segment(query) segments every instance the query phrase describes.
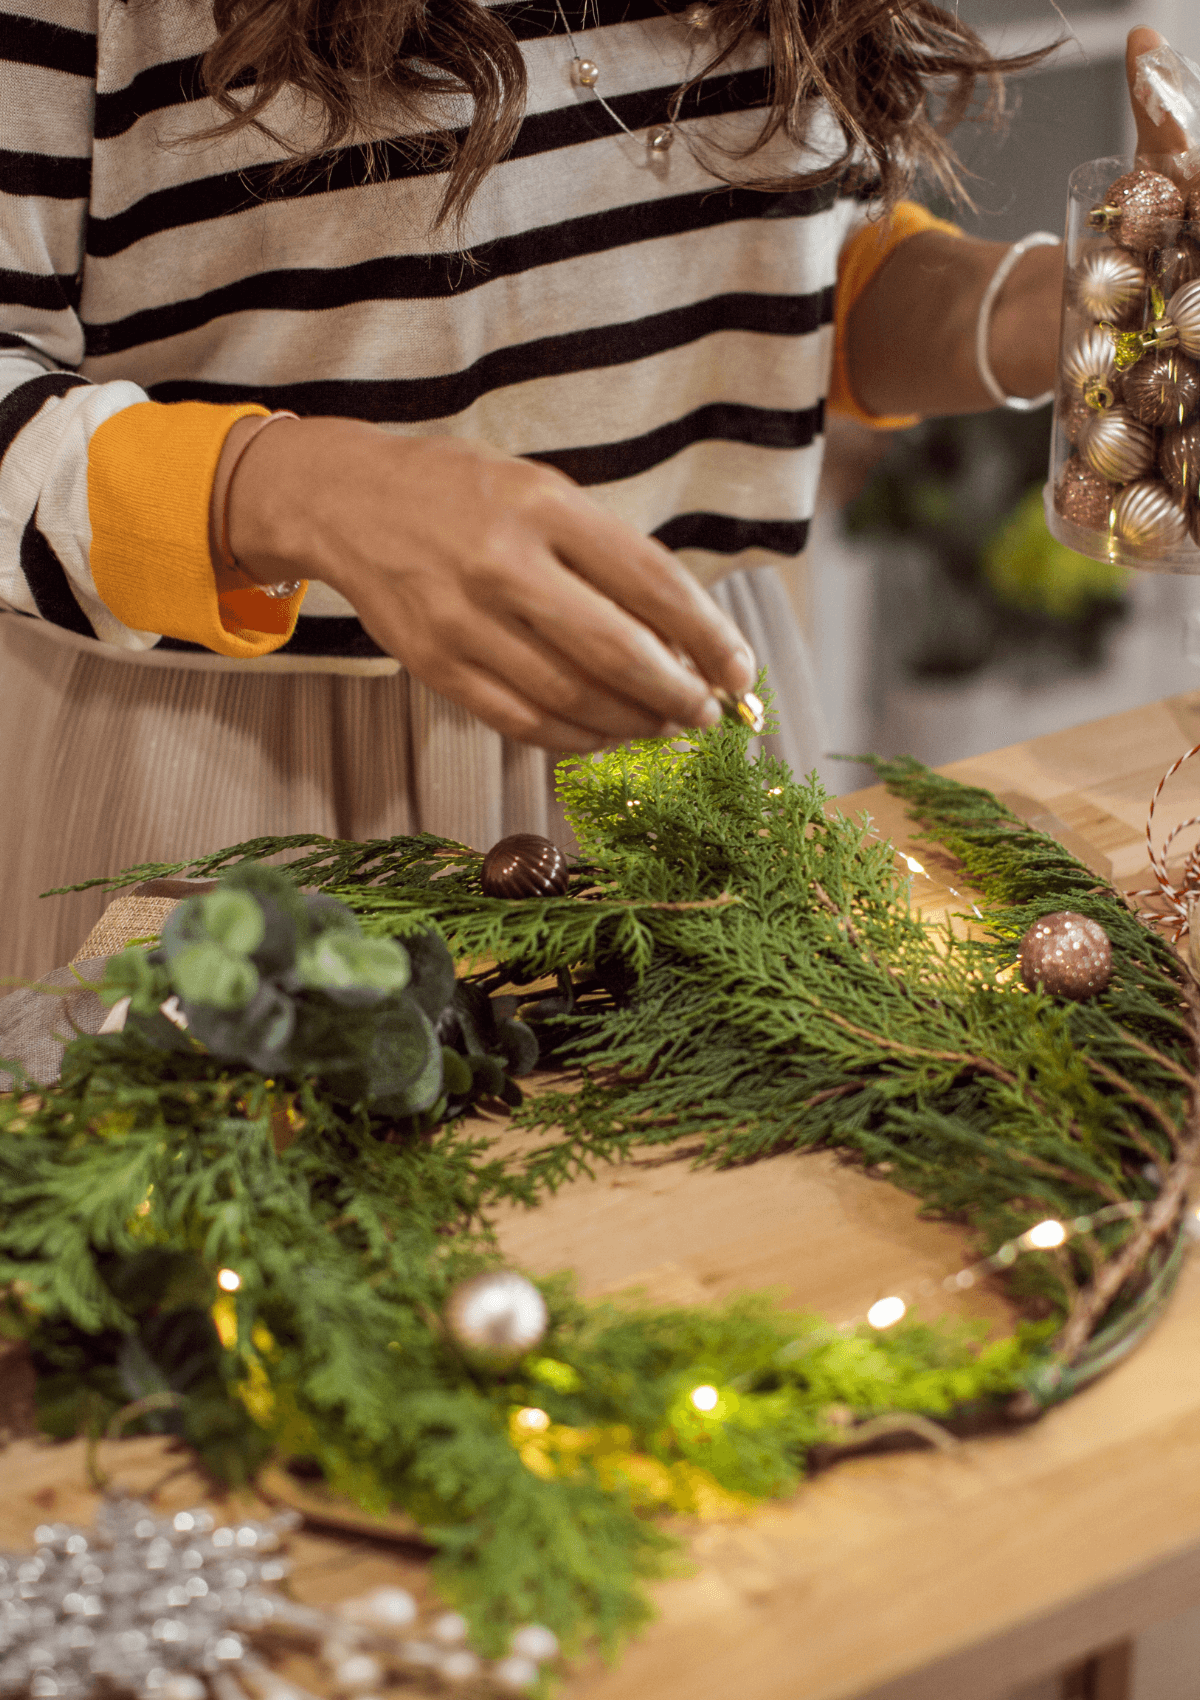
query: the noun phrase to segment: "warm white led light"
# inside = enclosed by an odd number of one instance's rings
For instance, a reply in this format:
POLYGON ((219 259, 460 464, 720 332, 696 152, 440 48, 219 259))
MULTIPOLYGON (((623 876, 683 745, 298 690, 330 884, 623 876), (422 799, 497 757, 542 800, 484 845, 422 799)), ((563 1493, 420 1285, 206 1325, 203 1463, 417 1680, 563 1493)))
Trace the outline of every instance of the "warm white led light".
POLYGON ((550 1425, 550 1418, 544 1410, 534 1407, 526 1407, 517 1412, 515 1421, 518 1427, 532 1433, 544 1432, 550 1425))
POLYGON ((691 1401, 696 1409, 703 1412, 709 1412, 715 1409, 719 1401, 719 1396, 716 1388, 710 1385, 702 1385, 693 1389, 690 1396, 691 1401))
POLYGON ((893 1295, 881 1299, 872 1305, 867 1314, 867 1320, 870 1326, 877 1329, 884 1329, 898 1322, 906 1314, 907 1306, 902 1298, 893 1295))
POLYGON ((238 1290, 242 1284, 240 1275, 235 1271, 229 1268, 222 1268, 217 1275, 217 1284, 223 1291, 232 1293, 238 1290))
POLYGON ((1066 1229, 1059 1220, 1048 1219, 1032 1227, 1023 1237, 1029 1246, 1036 1249, 1049 1249, 1062 1245, 1067 1237, 1066 1229))
POLYGON ((917 874, 924 874, 925 870, 923 864, 915 858, 905 853, 903 858, 910 872, 917 874))

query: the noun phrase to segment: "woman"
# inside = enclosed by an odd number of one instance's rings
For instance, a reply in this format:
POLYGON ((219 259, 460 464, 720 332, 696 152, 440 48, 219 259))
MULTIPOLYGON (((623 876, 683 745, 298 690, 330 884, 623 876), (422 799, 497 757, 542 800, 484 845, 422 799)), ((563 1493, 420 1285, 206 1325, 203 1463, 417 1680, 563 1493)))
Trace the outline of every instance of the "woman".
POLYGON ((1061 271, 1057 249, 1023 253, 995 303, 988 342, 993 390, 975 369, 975 316, 1004 247, 970 240, 896 199, 918 165, 950 166, 925 104, 931 80, 957 88, 959 105, 993 64, 970 32, 928 0, 723 0, 670 13, 651 0, 500 0, 37 0, 1 0, 0 569, 3 727, 5 929, 0 974, 35 974, 73 954, 100 906, 96 896, 33 903, 45 887, 266 832, 325 831, 364 837, 431 829, 484 846, 507 830, 555 828, 545 755, 713 721, 719 692, 748 687, 756 661, 731 614, 753 635, 791 712, 792 756, 806 761, 801 654, 770 562, 803 549, 817 481, 824 400, 877 423, 1037 393, 1051 381, 1061 271))

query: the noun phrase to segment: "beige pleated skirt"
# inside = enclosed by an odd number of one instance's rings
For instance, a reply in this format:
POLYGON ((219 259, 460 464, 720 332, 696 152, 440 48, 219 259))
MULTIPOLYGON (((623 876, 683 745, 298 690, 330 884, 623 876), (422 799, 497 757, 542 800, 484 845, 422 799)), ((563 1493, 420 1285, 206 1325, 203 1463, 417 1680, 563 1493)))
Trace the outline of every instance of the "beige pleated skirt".
MULTIPOLYGON (((539 832, 570 848, 571 837, 552 789, 553 756, 504 739, 403 671, 377 676, 251 666, 186 666, 161 657, 125 659, 23 616, 5 613, 0 625, 0 982, 32 979, 72 960, 108 901, 102 889, 50 898, 38 894, 140 864, 181 860, 258 836, 309 833, 362 839, 428 831, 483 849, 511 831, 539 832)), ((773 572, 758 571, 718 587, 718 596, 765 660, 772 645, 780 659, 771 669, 786 714, 779 752, 794 765, 808 766, 820 740, 795 736, 795 726, 813 720, 811 683, 802 646, 788 656, 785 640, 799 641, 784 590, 773 572)))

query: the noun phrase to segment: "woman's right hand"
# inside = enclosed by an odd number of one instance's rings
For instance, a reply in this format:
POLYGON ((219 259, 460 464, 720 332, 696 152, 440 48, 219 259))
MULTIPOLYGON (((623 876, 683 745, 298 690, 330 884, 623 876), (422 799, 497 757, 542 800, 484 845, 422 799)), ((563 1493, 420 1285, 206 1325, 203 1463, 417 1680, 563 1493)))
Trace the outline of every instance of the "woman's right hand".
MULTIPOLYGON (((585 751, 618 741, 715 723, 721 712, 712 687, 739 694, 754 684, 755 661, 740 633, 672 554, 599 506, 556 470, 504 455, 478 442, 445 436, 400 436, 345 419, 313 418, 275 423, 247 447, 228 491, 228 533, 232 553, 246 572, 260 583, 300 578, 323 581, 346 597, 377 644, 435 690, 463 706, 506 737, 556 750, 585 751)), ((243 420, 231 429, 225 453, 232 457, 254 420, 243 420)))

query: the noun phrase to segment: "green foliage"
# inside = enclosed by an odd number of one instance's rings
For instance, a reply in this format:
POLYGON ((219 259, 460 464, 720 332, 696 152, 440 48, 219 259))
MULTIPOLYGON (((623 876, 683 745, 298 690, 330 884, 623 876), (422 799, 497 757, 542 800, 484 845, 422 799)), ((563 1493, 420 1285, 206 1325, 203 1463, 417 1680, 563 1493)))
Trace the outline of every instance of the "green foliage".
MULTIPOLYGON (((263 839, 187 864, 239 899, 180 912, 159 953, 118 958, 109 980, 142 1010, 124 1034, 75 1041, 57 1090, 0 1100, 0 1290, 39 1358, 46 1425, 57 1434, 97 1425, 143 1391, 177 1391, 176 1425, 226 1477, 251 1472, 264 1453, 316 1462, 334 1487, 369 1507, 404 1506, 436 1546, 438 1582, 492 1649, 522 1620, 611 1646, 645 1615, 639 1582, 673 1560, 653 1511, 703 1512, 790 1491, 814 1448, 838 1441, 846 1415, 994 1419, 1017 1390, 1045 1387, 1054 1330, 1079 1292, 1128 1239, 1130 1222, 1106 1219, 1060 1254, 1023 1257, 1009 1280, 1031 1319, 1006 1340, 912 1319, 885 1333, 837 1330, 757 1298, 688 1311, 582 1305, 563 1282, 544 1283, 552 1324, 537 1353, 498 1372, 463 1358, 438 1322, 451 1286, 495 1260, 488 1215, 502 1201, 533 1205, 549 1186, 639 1146, 690 1138, 719 1165, 825 1143, 881 1165, 930 1210, 970 1226, 981 1255, 1048 1214, 1066 1218, 1154 1195, 1146 1159, 1168 1165, 1193 1057, 1175 957, 1092 873, 991 799, 907 763, 877 764, 988 899, 987 926, 969 937, 919 921, 892 849, 766 756, 747 761, 745 732, 727 723, 684 749, 658 742, 563 764, 560 782, 583 851, 564 897, 510 902, 481 894, 478 854, 428 837, 365 844, 263 839), (267 984, 342 1021, 409 998, 426 1025, 439 1020, 438 1064, 448 1117, 485 1089, 520 1099, 511 1076, 532 1064, 531 1032, 578 1074, 567 1089, 517 1105, 526 1127, 564 1130, 523 1156, 500 1161, 453 1120, 420 1135, 364 1092, 340 1091, 315 1039, 275 1092, 245 1058, 150 1029, 177 963, 200 944, 244 962, 260 976, 249 1003, 215 1015, 241 1020, 267 984), (1031 919, 1066 905, 1094 916, 1109 930, 1117 969, 1105 995, 1082 1006, 1027 992, 1012 972, 1017 942, 1031 919), (290 877, 323 892, 305 897, 257 861, 291 849, 290 877), (242 1276, 236 1296, 219 1296, 214 1272, 228 1265, 242 1276), (516 1415, 529 1406, 546 1412, 544 1433, 523 1433, 516 1415), (278 1151, 272 1133, 286 1103, 295 1139, 278 1151), (717 1392, 707 1412, 690 1395, 701 1384, 717 1392), (402 945, 411 980, 393 977, 402 945)), ((1158 1290, 1132 1280, 1106 1320, 1139 1319, 1158 1290)))
POLYGON ((1074 621, 1085 618, 1097 604, 1121 603, 1126 593, 1129 572, 1115 563, 1095 560, 1071 550, 1054 540, 1046 527, 1041 488, 1033 486, 985 544, 981 561, 983 577, 1002 603, 1027 613, 1043 615, 1056 620, 1074 621))

